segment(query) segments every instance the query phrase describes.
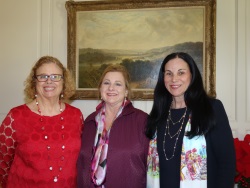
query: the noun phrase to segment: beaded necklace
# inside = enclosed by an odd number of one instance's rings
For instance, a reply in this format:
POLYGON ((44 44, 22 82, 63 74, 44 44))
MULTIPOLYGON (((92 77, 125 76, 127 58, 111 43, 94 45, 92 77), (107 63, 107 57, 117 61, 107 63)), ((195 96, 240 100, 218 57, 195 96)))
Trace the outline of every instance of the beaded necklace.
POLYGON ((168 115, 166 127, 164 135, 163 144, 163 149, 164 155, 166 160, 170 160, 174 157, 177 143, 182 129, 183 127, 183 126, 187 112, 187 108, 186 106, 185 111, 182 117, 174 124, 173 122, 173 121, 169 119, 171 119, 171 109, 172 103, 171 106, 170 106, 168 115), (167 157, 165 149, 166 137, 167 133, 169 135, 170 139, 174 138, 176 136, 175 144, 174 145, 173 152, 170 158, 167 157), (173 123, 173 125, 178 124, 176 123, 181 123, 181 126, 180 127, 175 134, 171 135, 170 132, 169 120, 170 121, 173 123))
POLYGON ((169 135, 171 139, 177 135, 181 130, 182 129, 182 125, 183 125, 187 110, 187 108, 186 106, 184 114, 181 116, 180 120, 179 120, 175 123, 174 124, 171 118, 171 110, 169 110, 169 113, 167 121, 167 125, 166 126, 168 130, 168 135, 169 135), (180 125, 180 127, 176 133, 172 135, 170 133, 169 125, 169 121, 171 121, 173 125, 174 125, 181 122, 182 119, 181 127, 180 125))
MULTIPOLYGON (((50 137, 49 136, 47 132, 45 132, 45 126, 43 122, 43 116, 37 100, 37 97, 36 99, 36 103, 39 115, 40 115, 41 129, 42 130, 44 134, 43 133, 43 138, 47 143, 46 142, 46 147, 48 163, 48 169, 53 175, 53 181, 54 183, 58 182, 60 173, 63 169, 63 165, 62 164, 64 160, 64 149, 65 151, 64 138, 65 136, 63 132, 62 132, 65 127, 64 126, 64 120, 63 116, 60 117, 61 127, 61 138, 62 142, 61 151, 62 152, 60 158, 57 160, 59 160, 57 164, 58 168, 54 167, 51 161, 52 157, 50 152, 52 148, 51 147, 49 144, 50 137), (58 173, 55 172, 58 171, 58 173)), ((59 108, 60 113, 62 113, 63 109, 62 111, 61 101, 59 101, 60 110, 59 108)))
POLYGON ((171 117, 171 109, 169 114, 170 114, 168 117, 168 121, 169 119, 172 123, 174 125, 181 122, 182 119, 185 118, 186 113, 187 109, 186 107, 185 113, 184 113, 182 117, 181 115, 181 117, 178 121, 174 122, 171 117))

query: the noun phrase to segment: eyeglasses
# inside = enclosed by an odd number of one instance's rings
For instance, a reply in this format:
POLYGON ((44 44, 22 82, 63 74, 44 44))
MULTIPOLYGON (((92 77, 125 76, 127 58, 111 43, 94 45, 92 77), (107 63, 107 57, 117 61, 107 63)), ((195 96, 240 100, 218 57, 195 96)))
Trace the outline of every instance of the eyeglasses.
POLYGON ((57 74, 46 75, 40 74, 42 75, 36 75, 35 78, 40 82, 46 82, 48 79, 49 77, 51 81, 55 82, 59 82, 63 77, 63 75, 57 74))

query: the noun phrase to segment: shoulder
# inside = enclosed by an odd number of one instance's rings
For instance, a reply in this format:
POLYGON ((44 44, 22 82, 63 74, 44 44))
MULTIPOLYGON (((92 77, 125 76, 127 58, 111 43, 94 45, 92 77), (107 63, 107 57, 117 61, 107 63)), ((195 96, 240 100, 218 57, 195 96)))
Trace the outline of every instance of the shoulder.
POLYGON ((219 124, 220 126, 218 127, 223 127, 225 125, 229 125, 229 122, 227 114, 223 104, 219 99, 213 99, 212 98, 211 103, 214 113, 215 117, 217 126, 217 128, 219 124))
POLYGON ((14 113, 12 114, 19 113, 29 110, 29 109, 26 104, 23 104, 12 108, 9 113, 14 113))
POLYGON ((80 109, 69 104, 65 103, 65 109, 67 110, 74 111, 80 113, 81 113, 81 110, 80 109))
POLYGON ((130 116, 134 118, 135 120, 139 120, 137 119, 141 120, 145 119, 145 121, 148 117, 148 114, 145 112, 139 109, 134 107, 131 102, 130 104, 129 104, 125 107, 123 113, 121 114, 125 117, 126 116, 130 116))
POLYGON ((95 119, 95 115, 96 117, 97 112, 92 112, 91 114, 87 116, 85 120, 85 124, 91 121, 94 121, 95 119))
POLYGON ((28 108, 26 104, 23 104, 12 108, 11 111, 16 110, 20 110, 27 109, 28 108))
POLYGON ((135 108, 134 107, 135 114, 139 116, 146 117, 147 119, 148 115, 146 112, 145 112, 139 109, 135 108))
POLYGON ((213 98, 212 99, 211 97, 210 102, 212 105, 213 106, 221 106, 222 105, 223 106, 222 102, 221 101, 221 100, 213 98))
POLYGON ((124 112, 127 113, 134 113, 142 115, 146 115, 147 117, 147 113, 139 109, 134 107, 132 103, 133 102, 128 103, 124 108, 124 112))
POLYGON ((73 106, 65 103, 65 110, 61 113, 65 115, 65 117, 68 117, 77 121, 80 120, 82 122, 84 121, 84 117, 80 109, 73 106))
POLYGON ((26 105, 27 104, 25 104, 18 106, 14 107, 11 109, 10 110, 6 116, 4 120, 4 121, 11 122, 15 120, 16 121, 17 119, 21 119, 30 117, 30 116, 32 113, 26 105))
POLYGON ((221 100, 217 99, 210 99, 210 102, 212 106, 214 111, 217 112, 223 110, 221 111, 225 111, 223 103, 222 104, 221 100))

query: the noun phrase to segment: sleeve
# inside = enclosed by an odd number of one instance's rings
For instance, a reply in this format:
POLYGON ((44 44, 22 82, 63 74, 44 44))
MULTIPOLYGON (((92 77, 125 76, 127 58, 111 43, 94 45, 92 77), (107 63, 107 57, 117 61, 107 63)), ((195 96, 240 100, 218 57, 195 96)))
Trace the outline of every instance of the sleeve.
POLYGON ((214 157, 212 162, 217 166, 216 178, 217 178, 218 187, 225 187, 229 188, 234 187, 234 179, 236 171, 236 158, 234 145, 234 141, 233 137, 228 118, 223 105, 220 100, 215 100, 213 107, 215 112, 216 120, 216 126, 211 132, 210 136, 211 140, 210 144, 211 144, 214 157))
POLYGON ((0 127, 0 185, 4 188, 6 187, 7 180, 10 167, 14 158, 15 151, 16 145, 16 136, 14 128, 14 122, 13 115, 10 111, 3 121, 0 127))
POLYGON ((149 145, 150 140, 146 135, 146 130, 147 116, 146 117, 144 120, 143 124, 145 125, 143 131, 143 138, 144 148, 145 158, 144 156, 145 159, 145 163, 147 167, 147 159, 148 155, 149 145))
POLYGON ((139 132, 140 130, 140 136, 141 144, 143 148, 144 152, 143 151, 144 155, 143 157, 145 166, 147 167, 147 158, 148 154, 149 144, 150 139, 146 136, 146 127, 148 114, 147 114, 144 112, 140 110, 138 110, 138 116, 136 122, 137 120, 136 124, 140 124, 142 126, 138 126, 140 127, 139 132))
POLYGON ((81 135, 83 130, 84 124, 84 117, 82 113, 80 111, 81 117, 80 115, 81 124, 81 128, 80 126, 81 135))

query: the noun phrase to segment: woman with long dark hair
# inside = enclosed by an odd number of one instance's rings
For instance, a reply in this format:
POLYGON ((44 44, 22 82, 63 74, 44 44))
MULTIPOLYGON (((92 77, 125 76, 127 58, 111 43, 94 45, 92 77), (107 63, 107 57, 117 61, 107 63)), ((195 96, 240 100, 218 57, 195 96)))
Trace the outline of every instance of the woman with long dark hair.
POLYGON ((189 187, 196 188, 233 188, 234 184, 234 178, 236 169, 234 143, 232 133, 225 110, 221 101, 212 97, 208 96, 204 88, 201 74, 194 60, 189 54, 181 52, 169 54, 164 60, 160 69, 157 83, 154 92, 154 100, 152 109, 148 119, 146 135, 151 139, 148 158, 148 187, 153 188, 159 187, 180 188, 185 188, 189 187))

